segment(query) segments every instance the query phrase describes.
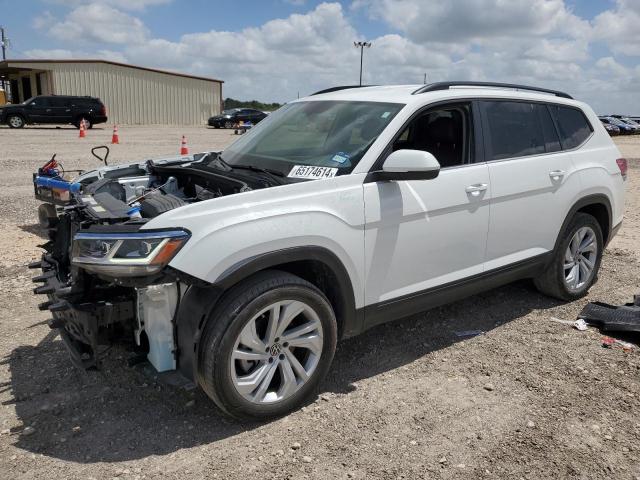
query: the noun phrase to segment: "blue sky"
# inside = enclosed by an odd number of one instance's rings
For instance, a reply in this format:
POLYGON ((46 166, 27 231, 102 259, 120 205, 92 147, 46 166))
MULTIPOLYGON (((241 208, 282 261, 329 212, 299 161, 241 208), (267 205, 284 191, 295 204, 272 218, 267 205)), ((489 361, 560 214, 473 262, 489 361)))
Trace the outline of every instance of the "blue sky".
POLYGON ((269 101, 284 101, 326 86, 357 82, 358 54, 351 42, 366 38, 374 43, 365 58, 365 81, 369 83, 419 83, 427 72, 429 80, 462 79, 512 81, 564 89, 593 104, 602 113, 615 110, 640 115, 640 0, 451 0, 447 2, 423 0, 354 0, 338 2, 303 0, 95 0, 46 0, 16 1, 0 0, 0 22, 7 30, 11 43, 7 57, 103 58, 211 76, 225 80, 224 96, 269 101))

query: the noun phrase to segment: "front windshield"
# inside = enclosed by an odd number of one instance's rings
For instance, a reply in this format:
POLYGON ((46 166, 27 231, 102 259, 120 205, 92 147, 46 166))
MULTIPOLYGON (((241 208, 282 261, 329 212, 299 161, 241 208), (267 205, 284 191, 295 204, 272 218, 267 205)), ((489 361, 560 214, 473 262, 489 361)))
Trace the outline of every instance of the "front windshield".
POLYGON ((223 110, 222 113, 224 115, 231 115, 235 113, 235 112, 239 110, 236 108, 237 109, 233 109, 223 110))
POLYGON ((271 114, 264 120, 222 153, 222 159, 233 167, 242 165, 275 170, 286 176, 299 166, 327 167, 335 176, 350 173, 378 136, 401 109, 405 106, 401 104, 353 101, 308 101, 288 104, 271 114))
POLYGON ((35 100, 36 97, 34 96, 35 97, 31 97, 21 103, 24 105, 27 105, 28 104, 34 100, 35 100))

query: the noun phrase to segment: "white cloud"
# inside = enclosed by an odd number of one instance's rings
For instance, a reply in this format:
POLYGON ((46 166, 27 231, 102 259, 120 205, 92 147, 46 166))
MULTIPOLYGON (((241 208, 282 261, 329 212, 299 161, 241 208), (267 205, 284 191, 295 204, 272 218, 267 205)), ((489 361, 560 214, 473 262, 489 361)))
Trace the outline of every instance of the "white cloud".
POLYGON ((436 42, 462 43, 470 41, 482 44, 493 39, 531 37, 539 37, 561 32, 566 36, 575 38, 587 34, 589 30, 589 23, 572 14, 567 8, 563 0, 465 0, 434 2, 419 0, 356 0, 351 7, 355 9, 366 9, 371 17, 378 18, 403 32, 412 40, 419 43, 436 42))
MULTIPOLYGON (((419 0, 357 0, 352 3, 355 15, 364 12, 388 24, 395 32, 372 38, 373 47, 365 51, 363 81, 370 84, 421 83, 426 72, 429 81, 450 80, 487 80, 529 84, 564 90, 593 104, 596 109, 605 112, 630 108, 640 111, 640 96, 628 94, 640 90, 640 68, 619 57, 613 47, 597 61, 591 57, 593 39, 603 39, 604 24, 612 25, 622 13, 631 17, 640 13, 640 0, 620 0, 591 24, 573 13, 562 0, 452 0, 438 3, 419 0)), ((224 95, 247 99, 255 98, 266 101, 285 101, 329 86, 357 83, 360 55, 352 41, 362 39, 339 3, 323 3, 303 14, 295 14, 238 31, 189 32, 175 41, 153 37, 140 19, 114 7, 119 0, 108 0, 107 4, 75 5, 63 21, 42 21, 53 37, 64 41, 61 50, 28 52, 31 56, 99 57, 225 79, 224 95)), ((138 2, 138 6, 159 3, 152 1, 138 2)))
POLYGON ((58 49, 32 49, 25 52, 27 58, 40 59, 99 59, 125 63, 129 60, 120 52, 104 49, 93 52, 80 50, 58 49))
POLYGON ((32 26, 36 29, 43 29, 48 28, 56 22, 56 18, 52 13, 48 11, 44 11, 42 14, 35 17, 32 22, 32 26))
MULTIPOLYGON (((141 11, 150 6, 155 6, 167 4, 172 2, 172 0, 101 0, 100 5, 108 5, 125 10, 134 10, 141 11)), ((86 0, 49 0, 49 2, 74 8, 88 4, 86 0)))
POLYGON ((54 37, 61 40, 84 43, 89 42, 109 44, 138 44, 147 40, 149 32, 140 19, 109 6, 96 3, 76 7, 67 15, 63 21, 55 23, 49 28, 49 33, 54 37))
POLYGON ((617 0, 615 9, 603 12, 594 19, 594 25, 595 33, 594 38, 606 41, 612 52, 630 56, 640 57, 640 1, 636 0, 617 0))

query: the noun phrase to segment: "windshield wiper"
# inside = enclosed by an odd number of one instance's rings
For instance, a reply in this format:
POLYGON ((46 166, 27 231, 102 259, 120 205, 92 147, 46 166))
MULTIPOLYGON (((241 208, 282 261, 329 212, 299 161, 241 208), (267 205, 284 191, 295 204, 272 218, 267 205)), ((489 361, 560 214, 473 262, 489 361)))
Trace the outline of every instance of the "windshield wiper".
POLYGON ((220 154, 218 154, 214 161, 220 162, 224 167, 232 169, 243 169, 263 173, 273 176, 284 178, 285 176, 283 173, 277 170, 269 169, 258 167, 251 165, 232 165, 228 163, 224 160, 220 154))

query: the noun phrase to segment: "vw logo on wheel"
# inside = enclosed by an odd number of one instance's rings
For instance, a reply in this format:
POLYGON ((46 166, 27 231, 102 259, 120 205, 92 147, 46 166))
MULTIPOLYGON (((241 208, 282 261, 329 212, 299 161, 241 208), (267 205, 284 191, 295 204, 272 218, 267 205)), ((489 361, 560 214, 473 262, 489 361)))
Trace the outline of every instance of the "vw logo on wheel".
POLYGON ((281 345, 279 343, 275 343, 270 347, 269 352, 271 356, 276 356, 280 354, 282 349, 281 345))

